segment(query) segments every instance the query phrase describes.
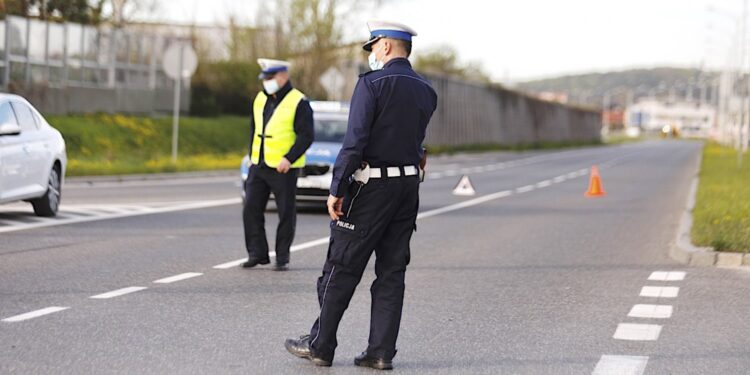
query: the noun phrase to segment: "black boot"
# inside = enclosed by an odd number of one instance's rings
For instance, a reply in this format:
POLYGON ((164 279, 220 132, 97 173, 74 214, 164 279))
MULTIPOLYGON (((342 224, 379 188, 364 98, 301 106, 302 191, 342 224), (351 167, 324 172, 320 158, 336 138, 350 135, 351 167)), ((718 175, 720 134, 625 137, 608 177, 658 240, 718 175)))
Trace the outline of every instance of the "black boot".
POLYGON ((304 335, 297 339, 287 339, 285 342, 285 348, 292 354, 300 358, 307 359, 317 366, 331 367, 333 361, 324 359, 313 354, 310 347, 310 335, 304 335))
POLYGON ((289 268, 288 263, 281 263, 277 262, 274 266, 273 270, 276 271, 287 271, 289 268))
POLYGON ((381 358, 370 357, 366 351, 358 355, 354 360, 355 365, 362 367, 369 367, 374 369, 383 370, 392 370, 393 368, 392 361, 381 358))
POLYGON ((249 257, 248 261, 242 264, 242 268, 251 268, 256 266, 257 265, 261 264, 262 265, 267 264, 271 261, 268 259, 262 259, 251 257, 249 257))

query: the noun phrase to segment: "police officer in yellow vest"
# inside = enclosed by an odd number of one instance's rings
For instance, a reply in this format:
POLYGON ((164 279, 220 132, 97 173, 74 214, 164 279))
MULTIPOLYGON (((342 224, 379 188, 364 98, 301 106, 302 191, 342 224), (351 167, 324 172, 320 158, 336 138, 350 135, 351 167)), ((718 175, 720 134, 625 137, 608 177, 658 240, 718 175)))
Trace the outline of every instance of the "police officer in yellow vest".
POLYGON ((287 271, 290 258, 290 247, 294 237, 296 221, 296 206, 295 202, 296 186, 299 171, 305 164, 305 153, 314 139, 313 112, 308 101, 303 93, 292 87, 288 71, 290 64, 284 61, 265 59, 257 59, 262 70, 259 78, 263 84, 263 90, 259 92, 252 106, 250 126, 251 131, 250 146, 251 165, 245 187, 246 197, 243 214, 246 247, 249 259, 242 265, 245 269, 270 262, 268 245, 264 228, 265 220, 264 214, 270 193, 274 194, 279 217, 275 246, 276 260, 274 270, 287 271))

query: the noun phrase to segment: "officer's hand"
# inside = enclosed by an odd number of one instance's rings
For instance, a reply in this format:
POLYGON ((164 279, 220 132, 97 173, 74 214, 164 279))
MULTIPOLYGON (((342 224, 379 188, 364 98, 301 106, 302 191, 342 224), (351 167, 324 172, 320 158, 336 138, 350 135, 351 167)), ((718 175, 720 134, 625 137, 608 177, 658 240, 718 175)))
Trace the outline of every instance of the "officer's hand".
POLYGON ((328 213, 332 220, 339 220, 339 217, 344 215, 342 210, 343 206, 343 198, 336 197, 330 194, 327 201, 328 213))
POLYGON ((283 156, 277 167, 277 172, 285 174, 289 171, 291 164, 289 160, 284 157, 283 156))

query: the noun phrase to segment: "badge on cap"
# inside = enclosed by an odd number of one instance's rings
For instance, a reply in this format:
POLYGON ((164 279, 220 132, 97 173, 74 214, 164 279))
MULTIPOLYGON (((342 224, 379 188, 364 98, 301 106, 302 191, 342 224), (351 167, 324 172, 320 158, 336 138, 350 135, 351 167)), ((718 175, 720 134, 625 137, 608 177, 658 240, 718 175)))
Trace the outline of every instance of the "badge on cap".
POLYGON ((259 79, 264 80, 270 77, 279 72, 283 71, 287 71, 291 65, 289 62, 285 61, 270 59, 263 58, 259 58, 257 61, 261 68, 261 74, 259 75, 259 79))
POLYGON ((372 45, 381 38, 399 39, 411 42, 413 36, 417 36, 416 31, 408 26, 400 23, 387 21, 376 20, 372 20, 367 23, 370 33, 370 39, 363 45, 363 49, 368 52, 372 50, 372 45))

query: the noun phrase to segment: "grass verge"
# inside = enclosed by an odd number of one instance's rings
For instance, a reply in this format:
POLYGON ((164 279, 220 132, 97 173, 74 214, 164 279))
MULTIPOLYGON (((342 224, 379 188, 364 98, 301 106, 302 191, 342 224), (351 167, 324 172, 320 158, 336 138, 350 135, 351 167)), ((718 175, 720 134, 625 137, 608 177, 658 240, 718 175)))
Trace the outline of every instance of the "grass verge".
POLYGON ((225 169, 238 168, 241 159, 247 149, 249 133, 249 125, 246 117, 225 117, 209 118, 185 117, 180 120, 178 159, 177 163, 171 163, 172 118, 168 117, 153 118, 103 114, 59 116, 47 116, 48 121, 64 135, 69 161, 67 172, 69 176, 149 173, 225 169))
POLYGON ((711 246, 720 251, 741 252, 745 253, 750 252, 750 154, 746 154, 739 165, 736 151, 732 148, 721 146, 715 143, 706 143, 703 152, 699 183, 693 215, 694 222, 691 234, 692 239, 695 244, 701 246, 711 246))

